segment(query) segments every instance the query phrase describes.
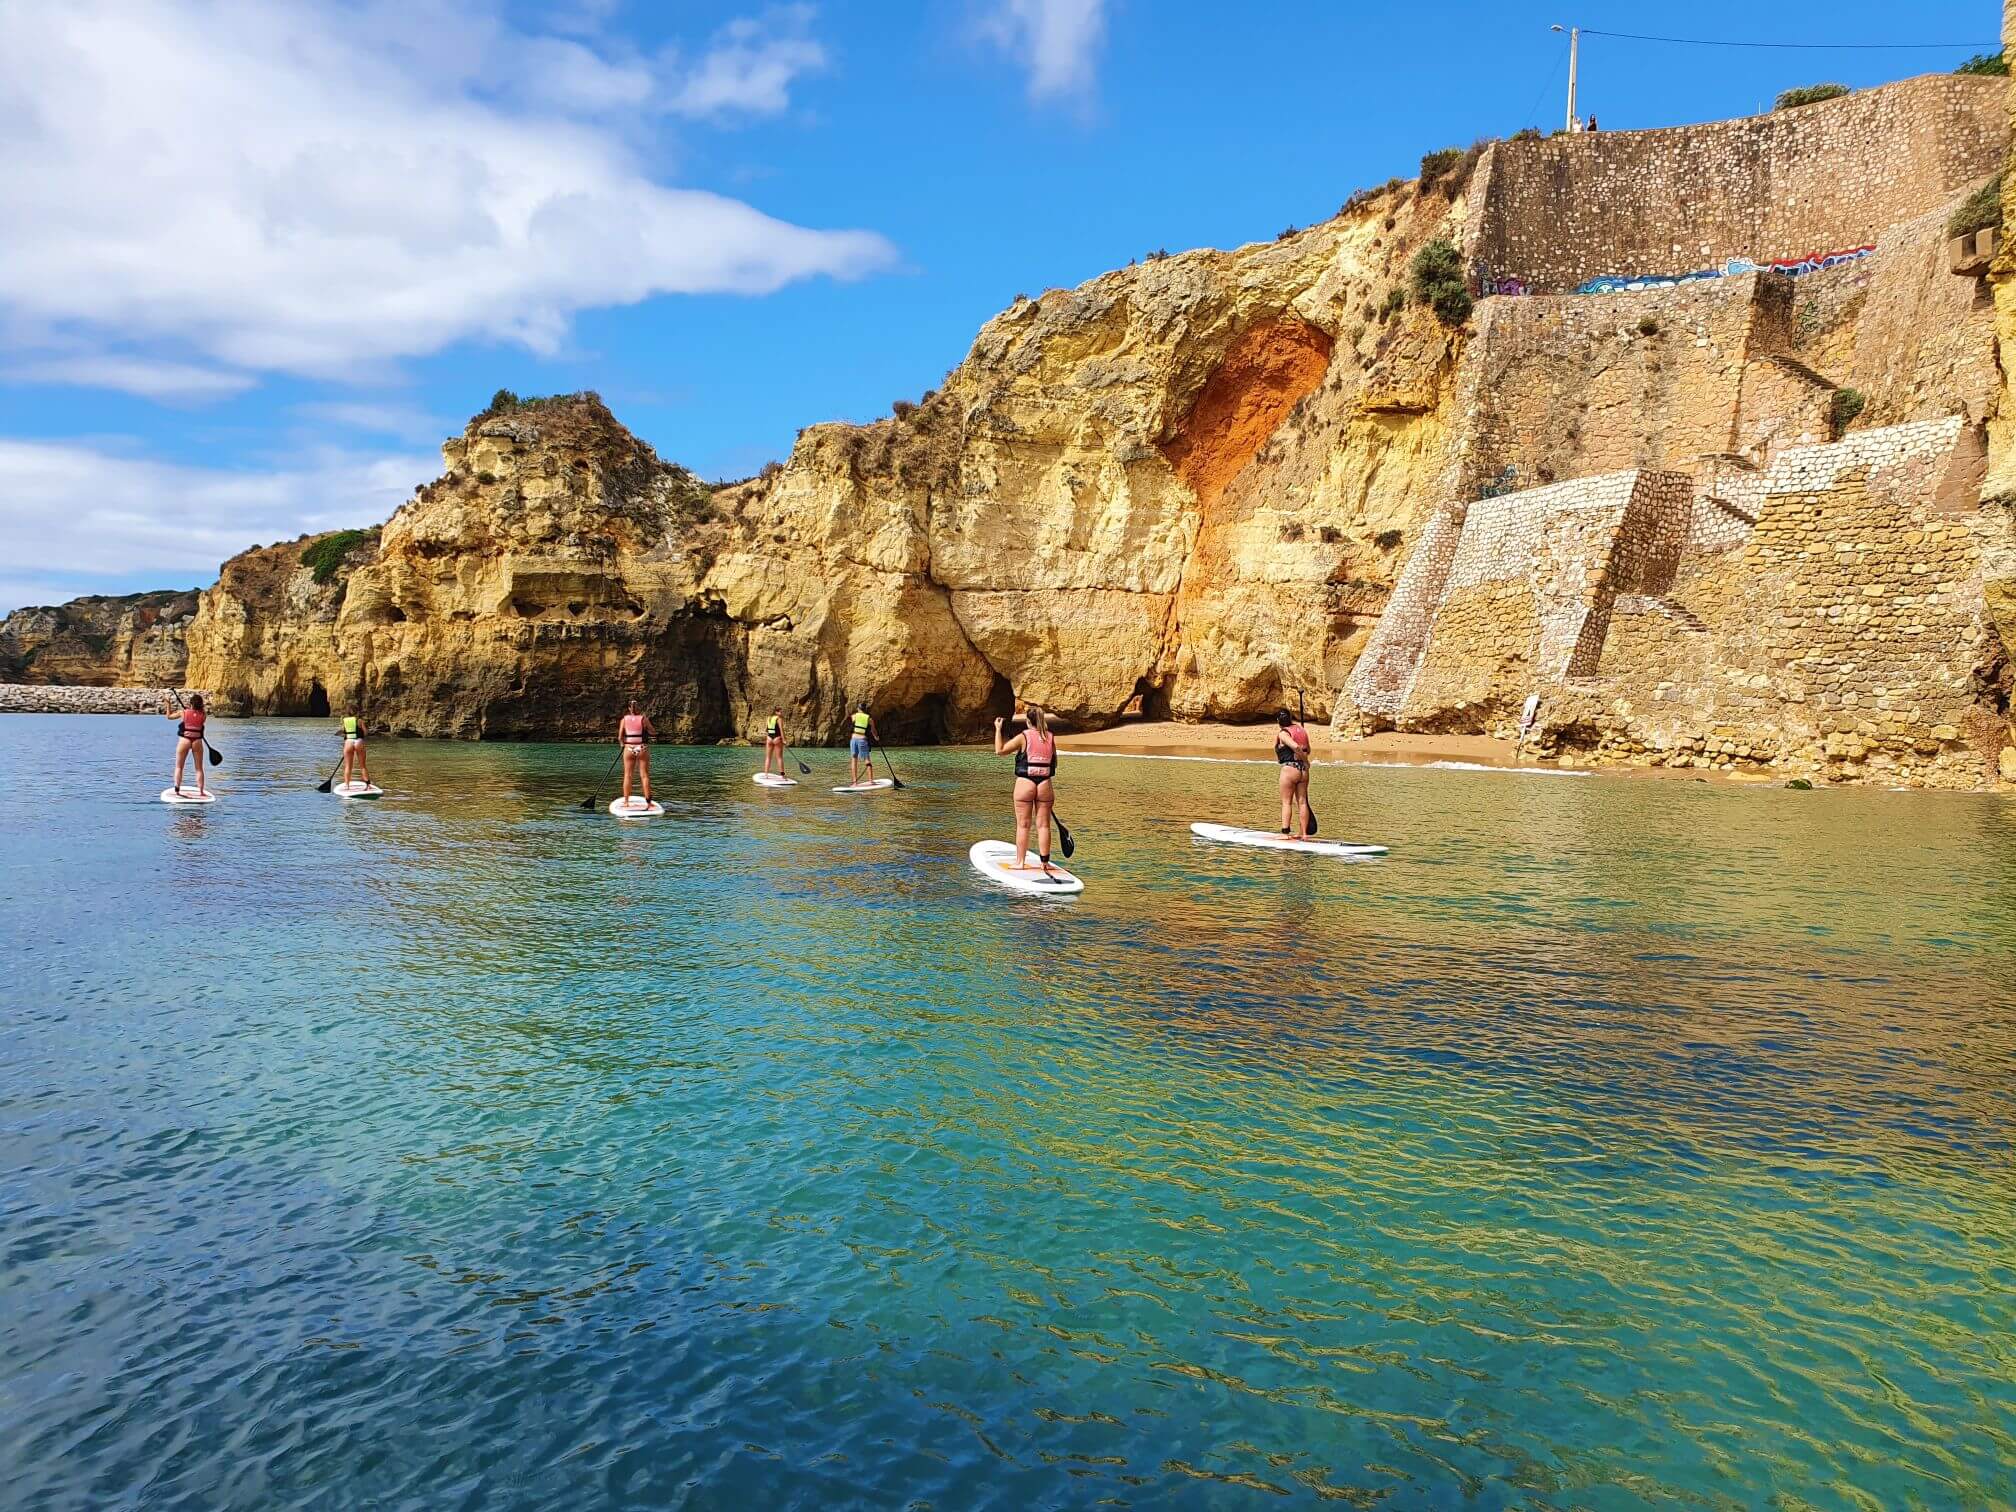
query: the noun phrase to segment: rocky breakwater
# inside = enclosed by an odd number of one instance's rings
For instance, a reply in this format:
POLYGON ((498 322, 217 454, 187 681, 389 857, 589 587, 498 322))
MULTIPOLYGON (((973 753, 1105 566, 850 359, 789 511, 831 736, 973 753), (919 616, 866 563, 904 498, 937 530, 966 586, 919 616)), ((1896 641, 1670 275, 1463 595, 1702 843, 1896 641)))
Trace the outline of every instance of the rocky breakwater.
MULTIPOLYGON (((118 688, 68 685, 0 683, 0 713, 159 714, 163 700, 169 696, 167 688, 118 688)), ((185 703, 193 690, 179 689, 185 703)))
POLYGON ((785 462, 746 482, 712 489, 650 452, 591 395, 506 405, 480 415, 443 449, 446 471, 316 580, 309 539, 236 557, 205 597, 190 635, 191 678, 214 688, 225 711, 303 713, 358 707, 393 730, 470 737, 599 735, 634 693, 674 739, 743 738, 773 706, 812 738, 837 738, 851 699, 867 698, 890 739, 973 738, 1018 695, 1091 727, 1137 713, 1251 720, 1303 687, 1319 715, 1381 610, 1409 529, 1439 497, 1459 336, 1404 292, 1412 252, 1461 224, 1462 174, 1432 184, 1391 185, 1320 226, 1242 249, 1164 256, 1014 305, 987 325, 943 386, 875 424, 809 427, 785 462))
POLYGON ((9 683, 111 687, 160 687, 181 682, 187 665, 186 634, 197 611, 198 595, 194 589, 119 596, 86 596, 58 606, 21 607, 0 620, 0 680, 9 683))

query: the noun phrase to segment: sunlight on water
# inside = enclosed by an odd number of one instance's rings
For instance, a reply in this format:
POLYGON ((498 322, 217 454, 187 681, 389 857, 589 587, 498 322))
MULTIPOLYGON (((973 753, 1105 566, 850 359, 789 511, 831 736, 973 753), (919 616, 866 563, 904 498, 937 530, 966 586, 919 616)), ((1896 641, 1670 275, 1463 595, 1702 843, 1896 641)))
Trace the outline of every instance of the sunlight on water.
POLYGON ((1007 835, 1006 767, 975 752, 899 752, 905 793, 836 797, 833 754, 795 791, 757 789, 749 751, 658 751, 662 820, 628 825, 584 811, 606 749, 375 743, 382 802, 350 805, 312 792, 335 748, 323 725, 219 722, 221 802, 201 812, 157 804, 173 743, 153 721, 14 717, 0 722, 0 935, 10 968, 0 1050, 0 1506, 1237 1506, 1330 1498, 1383 1507, 1978 1506, 2016 1502, 2016 1216, 2008 1174, 2016 1084, 2016 809, 2001 799, 1770 790, 1445 771, 1319 769, 1323 834, 1393 847, 1372 863, 1278 855, 1194 842, 1191 819, 1271 825, 1271 768, 1065 758, 1058 807, 1077 835, 1082 898, 1032 901, 987 886, 964 859, 973 839, 1007 835))

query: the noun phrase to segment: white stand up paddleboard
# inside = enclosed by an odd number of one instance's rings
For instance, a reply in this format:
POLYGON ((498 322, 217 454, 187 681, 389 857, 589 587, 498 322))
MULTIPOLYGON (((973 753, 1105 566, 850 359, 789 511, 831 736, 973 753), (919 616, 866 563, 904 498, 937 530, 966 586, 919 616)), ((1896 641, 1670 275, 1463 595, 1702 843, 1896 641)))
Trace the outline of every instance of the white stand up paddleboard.
POLYGON ((971 863, 983 876, 1001 885, 1021 892, 1052 896, 1066 896, 1081 893, 1085 887, 1083 881, 1053 860, 1047 877, 1033 853, 1028 854, 1023 870, 1013 870, 1014 846, 1008 842, 984 840, 974 843, 969 852, 971 863))
POLYGON ((795 779, 775 773, 764 772, 753 774, 752 780, 755 784, 766 787, 781 788, 799 785, 795 779))
POLYGON ((383 789, 373 784, 355 781, 334 784, 331 790, 333 794, 346 799, 375 799, 383 796, 383 789))
POLYGON ((1262 848, 1343 857, 1367 857, 1387 854, 1388 848, 1380 845, 1354 844, 1316 839, 1297 840, 1277 832, 1242 828, 1215 823, 1197 822, 1190 825, 1192 833, 1206 840, 1262 848))
POLYGON ((213 791, 201 794, 192 788, 185 788, 179 793, 172 787, 161 791, 159 796, 161 802, 173 805, 193 805, 213 803, 218 795, 213 791))
POLYGON ((640 796, 634 796, 627 802, 619 796, 608 805, 608 813, 620 819, 643 819, 662 816, 666 810, 654 799, 647 804, 640 796))
POLYGON ((878 778, 872 780, 834 787, 832 791, 836 793, 868 793, 894 788, 893 780, 888 778, 878 778))

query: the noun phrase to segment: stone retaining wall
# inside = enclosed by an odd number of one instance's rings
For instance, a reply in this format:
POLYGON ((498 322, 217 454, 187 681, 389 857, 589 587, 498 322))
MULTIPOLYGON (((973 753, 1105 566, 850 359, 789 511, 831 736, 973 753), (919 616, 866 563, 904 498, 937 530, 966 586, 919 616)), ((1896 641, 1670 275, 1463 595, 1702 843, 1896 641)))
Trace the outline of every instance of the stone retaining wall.
POLYGON ((2000 79, 1931 74, 1803 107, 1742 119, 1655 130, 1568 135, 1493 144, 1474 179, 1464 250, 1493 278, 1513 277, 1535 292, 1564 293, 1600 275, 1676 275, 1742 258, 1763 262, 1874 242, 1889 228, 1934 209, 1954 192, 1998 170, 2007 144, 2007 84, 2000 79))
POLYGON ((1793 448, 1723 492, 1740 496, 1740 507, 1699 494, 1687 473, 1631 471, 1449 507, 1461 533, 1403 576, 1394 602, 1436 601, 1413 620, 1374 633, 1380 659, 1353 675, 1339 725, 1516 736, 1519 711, 1529 693, 1541 698, 1532 746, 1543 757, 1689 767, 1774 766, 1788 774, 1962 788, 1994 783, 2008 743, 2009 658, 2000 636, 1993 561, 2016 557, 2016 517, 1978 502, 1984 460, 1979 429, 1957 416, 1852 433, 1839 442, 1793 448), (1703 515, 1729 514, 1731 530, 1706 529, 1703 515))
MULTIPOLYGON (((169 695, 166 688, 118 688, 0 683, 0 713, 160 714, 161 701, 169 695)), ((195 690, 183 689, 179 692, 185 703, 195 690)))

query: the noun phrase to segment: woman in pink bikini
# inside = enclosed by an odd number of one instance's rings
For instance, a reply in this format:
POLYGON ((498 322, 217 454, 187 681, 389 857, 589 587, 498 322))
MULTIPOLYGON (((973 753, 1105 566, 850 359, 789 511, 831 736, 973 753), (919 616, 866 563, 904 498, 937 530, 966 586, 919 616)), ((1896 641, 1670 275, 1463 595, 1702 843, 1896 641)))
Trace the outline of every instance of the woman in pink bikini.
POLYGON ((651 802, 651 791, 648 752, 648 741, 655 736, 655 729, 647 716, 641 712, 638 702, 633 699, 619 722, 619 741, 623 763, 622 801, 625 808, 633 806, 631 797, 633 773, 641 780, 642 800, 634 806, 648 808, 651 802))
POLYGON ((1050 871, 1051 819, 1055 799, 1053 781, 1057 763, 1056 740, 1041 709, 1032 704, 1025 709, 1026 730, 1004 741, 1002 718, 995 719, 995 754, 1014 754, 1016 758, 1013 797, 1016 816, 1015 855, 1012 870, 1027 870, 1026 857, 1032 824, 1036 830, 1038 858, 1042 871, 1050 871))
POLYGON ((182 790, 183 764, 193 753, 197 794, 201 796, 206 794, 204 761, 206 712, 204 696, 193 692, 186 707, 172 708, 163 699, 161 712, 168 717, 179 721, 176 751, 174 791, 178 796, 182 790))

